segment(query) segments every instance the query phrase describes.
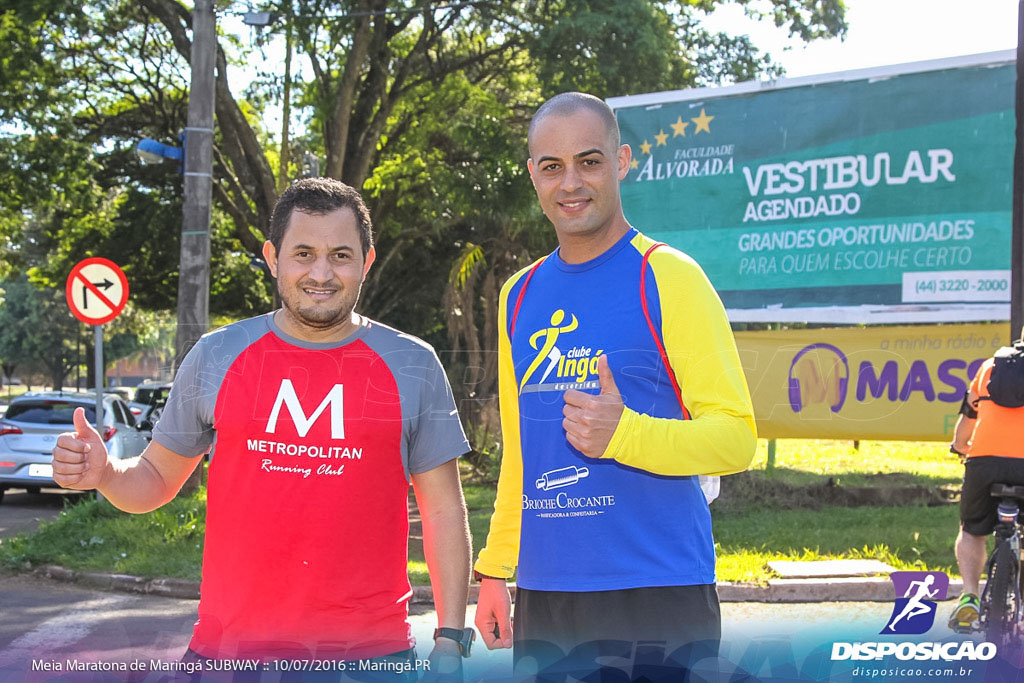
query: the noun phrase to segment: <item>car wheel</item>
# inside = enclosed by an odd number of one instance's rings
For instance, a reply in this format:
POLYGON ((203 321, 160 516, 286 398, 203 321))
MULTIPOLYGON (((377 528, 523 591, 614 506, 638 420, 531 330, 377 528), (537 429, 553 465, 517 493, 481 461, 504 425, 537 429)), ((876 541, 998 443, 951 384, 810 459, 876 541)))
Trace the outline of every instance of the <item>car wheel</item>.
POLYGON ((0 502, 2 502, 4 495, 5 489, 4 487, 0 487, 0 502))

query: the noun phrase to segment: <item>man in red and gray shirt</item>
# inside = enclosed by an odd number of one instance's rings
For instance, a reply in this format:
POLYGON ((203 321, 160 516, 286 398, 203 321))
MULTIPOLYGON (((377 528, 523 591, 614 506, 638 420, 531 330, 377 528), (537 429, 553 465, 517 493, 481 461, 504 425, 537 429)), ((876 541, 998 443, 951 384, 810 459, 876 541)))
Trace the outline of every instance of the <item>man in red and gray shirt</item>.
POLYGON ((278 200, 264 252, 284 307, 269 314, 232 324, 205 335, 184 359, 149 448, 138 459, 109 460, 102 441, 79 409, 75 415, 76 433, 62 434, 54 451, 55 481, 69 489, 97 489, 120 509, 140 514, 169 502, 205 454, 215 447, 209 467, 207 525, 199 616, 190 645, 191 655, 210 660, 257 658, 265 661, 285 659, 348 660, 388 657, 412 661, 414 644, 406 613, 411 591, 406 568, 408 537, 407 495, 411 481, 423 519, 424 550, 433 586, 440 630, 431 659, 457 657, 463 644, 454 635, 464 628, 470 557, 469 535, 456 458, 469 450, 443 368, 429 344, 353 312, 362 283, 374 259, 370 218, 359 193, 335 180, 309 179, 295 183, 278 200))

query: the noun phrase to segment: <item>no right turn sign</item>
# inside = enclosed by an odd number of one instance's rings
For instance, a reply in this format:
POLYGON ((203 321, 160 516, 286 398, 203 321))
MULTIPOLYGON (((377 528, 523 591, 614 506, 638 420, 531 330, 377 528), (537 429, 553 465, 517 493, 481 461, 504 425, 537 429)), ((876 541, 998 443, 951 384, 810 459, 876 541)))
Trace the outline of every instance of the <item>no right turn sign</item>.
POLYGON ((82 261, 75 265, 68 277, 66 284, 66 298, 71 311, 79 320, 91 325, 101 325, 115 318, 123 309, 128 299, 129 289, 127 280, 123 272, 117 265, 105 258, 93 257, 82 261))

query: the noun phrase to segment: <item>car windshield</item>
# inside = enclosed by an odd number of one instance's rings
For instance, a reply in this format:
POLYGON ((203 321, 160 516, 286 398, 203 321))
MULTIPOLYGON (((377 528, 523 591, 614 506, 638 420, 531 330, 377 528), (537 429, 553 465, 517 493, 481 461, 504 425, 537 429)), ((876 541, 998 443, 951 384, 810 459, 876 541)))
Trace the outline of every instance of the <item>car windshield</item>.
POLYGON ((72 416, 75 408, 84 407, 86 419, 91 423, 95 422, 95 407, 58 399, 51 400, 25 401, 12 403, 7 410, 6 419, 25 423, 46 424, 73 424, 72 416))

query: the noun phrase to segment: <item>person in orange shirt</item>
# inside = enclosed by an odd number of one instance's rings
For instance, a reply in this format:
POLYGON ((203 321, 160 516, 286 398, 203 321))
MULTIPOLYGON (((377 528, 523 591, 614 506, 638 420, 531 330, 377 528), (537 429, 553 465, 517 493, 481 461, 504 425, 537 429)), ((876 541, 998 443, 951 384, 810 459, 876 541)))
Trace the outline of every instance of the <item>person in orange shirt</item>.
POLYGON ((961 525, 955 547, 956 557, 963 580, 963 592, 949 620, 950 628, 975 622, 979 613, 979 584, 986 558, 986 538, 994 531, 998 501, 990 495, 991 484, 1000 483, 1024 485, 1024 407, 1012 408, 997 404, 989 395, 989 382, 996 358, 989 358, 979 369, 972 381, 960 410, 961 415, 956 426, 951 450, 967 457, 961 497, 961 525))

